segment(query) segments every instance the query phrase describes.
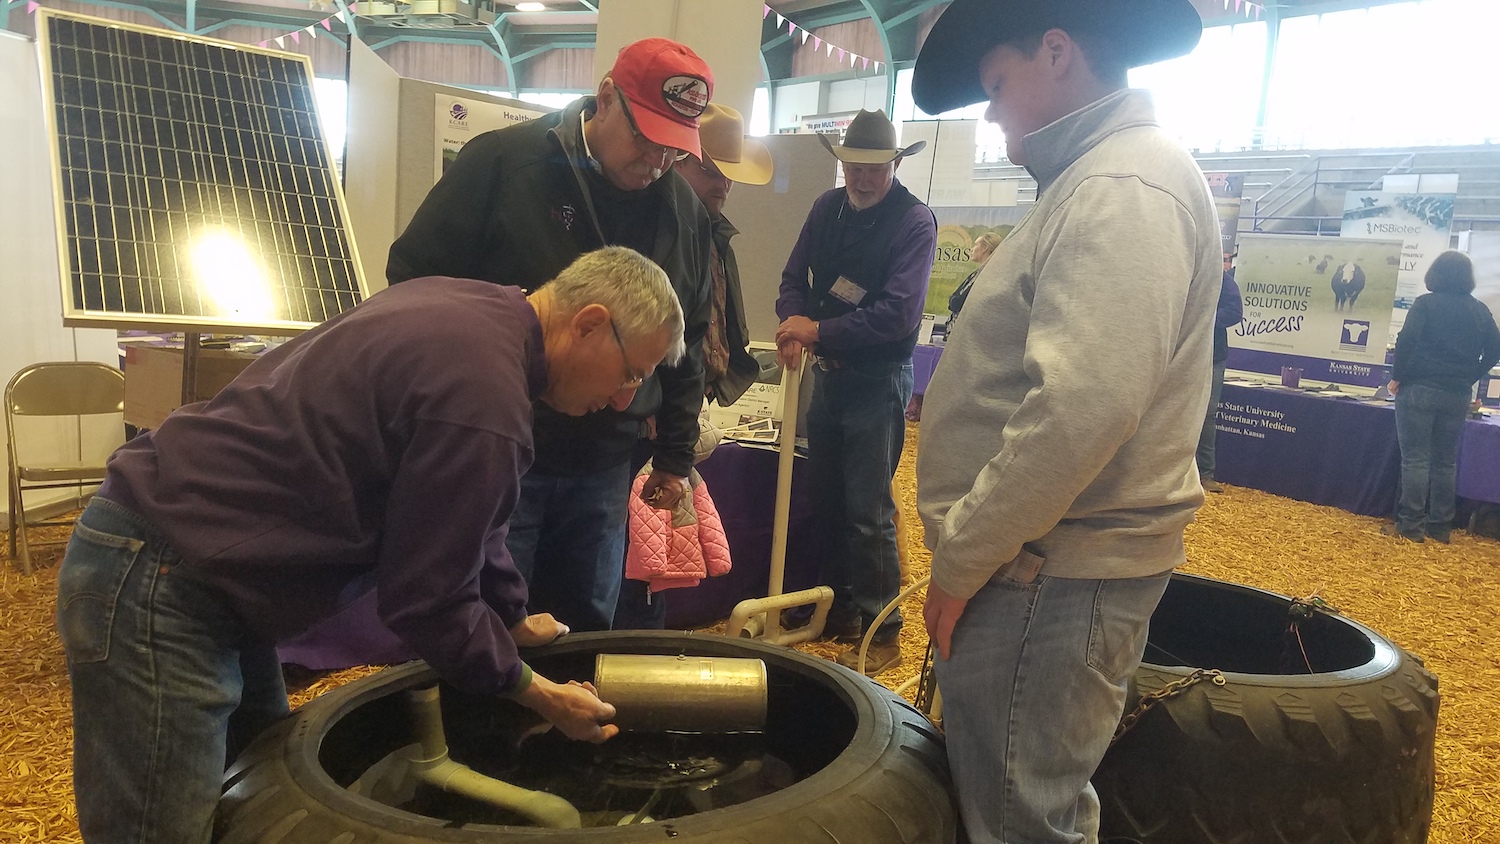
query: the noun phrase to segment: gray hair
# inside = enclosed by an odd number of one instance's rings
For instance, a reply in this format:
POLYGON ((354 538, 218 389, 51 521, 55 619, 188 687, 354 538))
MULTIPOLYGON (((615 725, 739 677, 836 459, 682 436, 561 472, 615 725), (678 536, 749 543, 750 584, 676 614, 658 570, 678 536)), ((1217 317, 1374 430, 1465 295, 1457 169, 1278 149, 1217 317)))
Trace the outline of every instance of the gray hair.
POLYGON ((666 274, 658 265, 633 249, 617 246, 609 246, 581 255, 546 286, 563 313, 574 314, 592 304, 601 305, 608 310, 623 340, 636 340, 653 335, 666 327, 672 337, 663 362, 669 365, 677 363, 686 353, 683 339, 684 321, 681 306, 666 274))

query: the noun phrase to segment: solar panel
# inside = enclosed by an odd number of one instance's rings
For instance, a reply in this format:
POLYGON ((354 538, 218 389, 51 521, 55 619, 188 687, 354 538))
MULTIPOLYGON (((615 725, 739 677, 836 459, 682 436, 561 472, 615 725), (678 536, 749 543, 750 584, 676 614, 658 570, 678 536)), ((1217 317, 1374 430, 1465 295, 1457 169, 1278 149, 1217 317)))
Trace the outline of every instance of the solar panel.
POLYGON ((339 183, 315 113, 310 60, 302 56, 44 9, 37 12, 47 118, 52 133, 65 325, 295 334, 359 303, 365 291, 339 183))

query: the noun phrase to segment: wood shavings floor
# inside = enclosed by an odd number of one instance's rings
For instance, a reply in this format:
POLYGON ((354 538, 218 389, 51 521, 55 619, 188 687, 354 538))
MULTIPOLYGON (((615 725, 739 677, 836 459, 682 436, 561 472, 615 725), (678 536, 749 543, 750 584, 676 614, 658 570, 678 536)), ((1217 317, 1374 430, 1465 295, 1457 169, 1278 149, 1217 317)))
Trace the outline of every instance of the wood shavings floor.
MULTIPOLYGON (((1423 658, 1440 679, 1443 698, 1437 740, 1437 790, 1430 844, 1500 841, 1500 583, 1500 542, 1455 532, 1453 545, 1416 545, 1378 534, 1380 521, 1231 486, 1223 495, 1211 495, 1188 532, 1189 571, 1301 597, 1317 594, 1345 614, 1372 627, 1423 658)), ((72 799, 70 703, 65 663, 53 625, 59 545, 36 554, 36 573, 23 577, 8 556, 0 556, 0 812, 0 840, 19 843, 80 841, 72 799)), ((900 504, 908 520, 912 578, 926 575, 930 561, 914 511, 913 463, 917 429, 912 425, 898 480, 905 492, 900 504)), ((902 608, 908 622, 902 637, 903 663, 877 678, 893 688, 917 674, 927 644, 920 625, 920 591, 902 608)), ((356 668, 316 677, 294 677, 293 705, 373 670, 356 668)), ((832 658, 842 645, 801 645, 808 652, 832 658)), ((51 538, 66 537, 66 528, 47 531, 51 538)))

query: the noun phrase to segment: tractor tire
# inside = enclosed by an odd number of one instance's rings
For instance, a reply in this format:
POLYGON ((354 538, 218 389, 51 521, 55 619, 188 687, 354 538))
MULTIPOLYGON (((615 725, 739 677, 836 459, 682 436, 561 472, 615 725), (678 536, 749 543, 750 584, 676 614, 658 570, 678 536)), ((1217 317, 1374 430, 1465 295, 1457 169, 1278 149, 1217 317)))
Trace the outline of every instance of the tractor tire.
MULTIPOLYGON (((841 841, 869 844, 953 844, 959 831, 942 737, 917 710, 879 685, 836 664, 779 647, 716 636, 652 631, 572 634, 524 656, 537 672, 556 681, 591 679, 596 654, 661 654, 760 658, 766 663, 770 690, 767 739, 817 759, 817 768, 785 788, 742 803, 660 821, 608 828, 558 829, 466 823, 411 813, 352 794, 346 788, 376 761, 410 741, 399 692, 437 681, 436 673, 420 662, 393 668, 324 694, 257 738, 227 773, 213 840, 225 844, 378 844, 517 842, 611 844, 808 844, 841 841)), ((462 693, 443 685, 444 722, 456 760, 464 743, 484 742, 500 710, 522 710, 511 702, 462 693)))
POLYGON ((1420 844, 1427 840, 1434 800, 1434 742, 1439 703, 1436 677, 1415 657, 1367 627, 1323 609, 1260 589, 1177 573, 1152 617, 1146 656, 1131 685, 1126 711, 1132 714, 1143 697, 1206 668, 1222 671, 1222 685, 1206 675, 1178 694, 1158 700, 1110 749, 1093 780, 1102 804, 1101 835, 1134 837, 1145 844, 1420 844))

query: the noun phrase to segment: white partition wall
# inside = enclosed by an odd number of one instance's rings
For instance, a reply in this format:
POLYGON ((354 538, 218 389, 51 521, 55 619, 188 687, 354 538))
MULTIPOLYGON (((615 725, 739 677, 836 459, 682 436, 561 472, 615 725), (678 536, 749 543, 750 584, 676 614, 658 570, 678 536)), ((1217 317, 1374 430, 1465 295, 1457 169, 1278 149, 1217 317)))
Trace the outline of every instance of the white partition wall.
POLYGON ((733 107, 748 117, 752 111, 754 91, 762 79, 761 59, 759 50, 764 0, 602 0, 599 5, 595 55, 595 81, 603 77, 613 65, 619 50, 628 44, 645 37, 667 37, 687 45, 709 65, 715 80, 714 101, 733 107))
MULTIPOLYGON (((9 380, 16 371, 32 363, 61 360, 95 360, 119 366, 116 336, 113 330, 64 328, 61 317, 60 274, 53 199, 52 164, 47 147, 53 141, 45 135, 36 45, 29 39, 0 30, 0 154, 0 229, 6 236, 0 239, 0 322, 0 385, 9 380)), ((32 453, 46 460, 95 459, 107 454, 124 439, 119 420, 91 420, 91 424, 62 423, 28 419, 17 433, 40 450, 32 453)), ((42 509, 74 498, 67 489, 33 493, 26 497, 27 510, 42 509)), ((0 482, 9 484, 4 461, 0 459, 0 482)), ((0 503, 8 525, 8 503, 0 503)))
POLYGON ((771 151, 776 168, 774 179, 765 186, 734 185, 723 212, 741 233, 732 243, 739 268, 750 339, 772 343, 778 322, 774 309, 782 271, 814 201, 825 191, 834 187, 838 163, 813 134, 769 136, 762 139, 771 151))
POLYGON ((388 251, 398 232, 396 206, 398 178, 398 121, 401 76, 358 38, 350 38, 347 128, 344 189, 353 231, 370 294, 386 287, 385 269, 388 251))

